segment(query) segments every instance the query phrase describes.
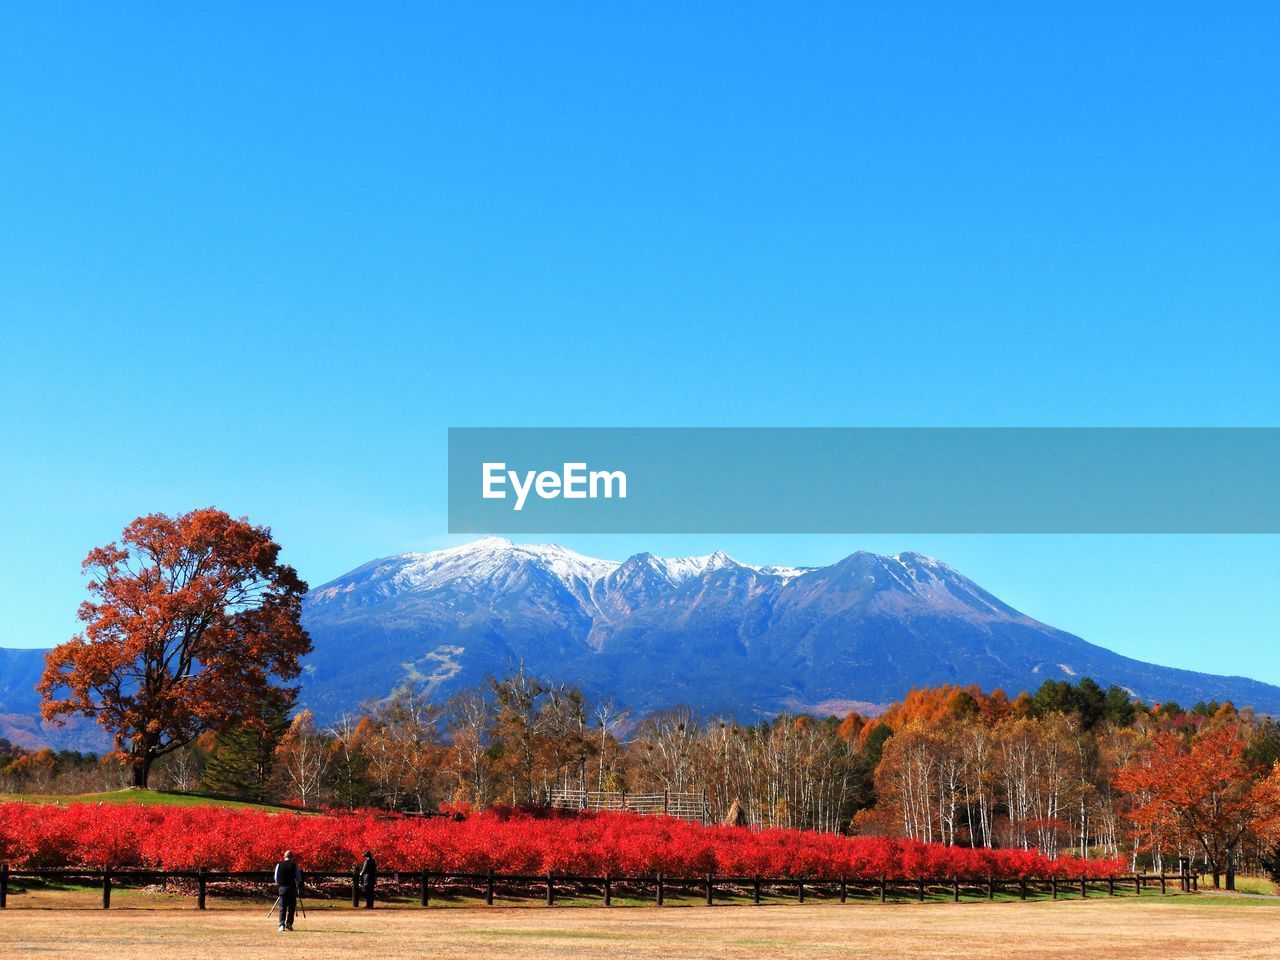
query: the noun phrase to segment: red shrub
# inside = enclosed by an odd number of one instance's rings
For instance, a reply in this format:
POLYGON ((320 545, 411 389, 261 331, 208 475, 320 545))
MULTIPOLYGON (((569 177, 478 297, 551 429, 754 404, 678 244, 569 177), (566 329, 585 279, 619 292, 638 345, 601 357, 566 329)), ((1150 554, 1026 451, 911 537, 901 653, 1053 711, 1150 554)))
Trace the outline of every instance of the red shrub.
POLYGON ((849 878, 965 879, 1033 877, 1099 877, 1123 871, 1122 862, 1047 857, 1037 851, 971 849, 876 837, 848 837, 792 830, 707 827, 671 818, 620 813, 579 814, 500 808, 461 819, 396 817, 370 811, 309 815, 209 807, 73 804, 69 806, 0 803, 0 860, 18 866, 139 866, 175 869, 264 870, 289 848, 307 869, 349 870, 365 848, 373 850, 385 870, 536 874, 701 876, 849 878))

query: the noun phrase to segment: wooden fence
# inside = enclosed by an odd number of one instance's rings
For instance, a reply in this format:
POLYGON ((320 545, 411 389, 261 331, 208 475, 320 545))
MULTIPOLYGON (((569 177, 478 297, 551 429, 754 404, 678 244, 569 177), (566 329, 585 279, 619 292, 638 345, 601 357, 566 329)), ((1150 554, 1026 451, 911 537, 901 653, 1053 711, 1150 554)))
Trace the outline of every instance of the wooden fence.
MULTIPOLYGON (((447 873, 428 871, 386 873, 381 879, 383 884, 417 885, 421 907, 429 907, 434 886, 438 894, 443 885, 464 885, 481 888, 486 905, 493 905, 497 885, 539 888, 549 907, 566 887, 572 894, 596 894, 604 906, 610 906, 619 886, 639 891, 661 907, 672 889, 696 892, 707 906, 734 901, 760 904, 765 890, 793 895, 796 902, 805 903, 807 894, 822 893, 845 904, 853 894, 882 903, 902 899, 925 900, 930 892, 940 893, 959 903, 963 893, 992 901, 998 892, 1017 892, 1019 900, 1046 893, 1056 900, 1063 893, 1077 893, 1083 898, 1094 894, 1111 896, 1158 887, 1162 895, 1175 883, 1182 892, 1198 892, 1198 877, 1186 874, 1134 874, 1095 878, 987 878, 983 879, 839 878, 788 878, 705 876, 698 877, 628 876, 519 875, 490 873, 447 873)), ((103 909, 110 908, 112 887, 145 885, 176 880, 194 881, 198 909, 206 909, 209 883, 234 882, 269 885, 273 874, 265 871, 235 872, 200 870, 86 869, 14 869, 0 864, 0 909, 6 908, 11 883, 22 878, 88 882, 101 887, 103 909)), ((359 906, 361 895, 358 872, 305 872, 309 883, 328 880, 350 881, 352 906, 359 906)))
POLYGON ((709 822, 709 807, 705 792, 678 792, 664 791, 660 793, 632 794, 620 791, 594 791, 560 788, 550 794, 549 805, 555 808, 579 811, 626 811, 645 814, 661 814, 704 824, 709 822))

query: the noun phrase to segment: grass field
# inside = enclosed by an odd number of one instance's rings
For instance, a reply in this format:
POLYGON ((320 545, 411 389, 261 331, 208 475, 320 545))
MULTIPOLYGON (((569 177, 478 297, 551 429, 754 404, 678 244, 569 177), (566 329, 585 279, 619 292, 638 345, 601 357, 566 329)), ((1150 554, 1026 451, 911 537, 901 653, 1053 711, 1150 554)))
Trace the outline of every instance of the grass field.
POLYGON ((258 803, 216 796, 208 794, 173 792, 134 788, 125 788, 114 791, 82 794, 0 794, 0 801, 14 801, 38 803, 136 803, 147 805, 172 806, 215 806, 271 810, 291 809, 279 805, 258 803))
POLYGON ((169 908, 136 895, 106 911, 63 905, 56 909, 14 909, 0 915, 0 957, 33 957, 73 960, 110 956, 140 960, 170 960, 174 957, 239 958, 403 958, 428 956, 442 960, 613 958, 754 958, 765 957, 971 958, 975 960, 1144 956, 1172 960, 1217 956, 1247 960, 1276 957, 1280 933, 1280 900, 1220 895, 1184 896, 1015 903, 805 905, 653 908, 487 908, 440 910, 383 909, 370 912, 337 908, 312 910, 293 933, 278 934, 264 907, 225 907, 202 912, 169 908))

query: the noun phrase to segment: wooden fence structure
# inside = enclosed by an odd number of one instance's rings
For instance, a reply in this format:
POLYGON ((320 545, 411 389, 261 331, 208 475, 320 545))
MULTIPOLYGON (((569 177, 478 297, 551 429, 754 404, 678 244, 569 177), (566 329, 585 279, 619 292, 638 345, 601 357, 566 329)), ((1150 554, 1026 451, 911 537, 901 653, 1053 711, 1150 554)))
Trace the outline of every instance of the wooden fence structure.
POLYGON ((552 792, 549 799, 549 805, 554 808, 578 811, 626 811, 645 814, 661 814, 704 824, 709 823, 710 813, 705 792, 674 792, 665 790, 659 793, 631 794, 621 791, 596 791, 561 788, 552 792))
MULTIPOLYGON (((417 885, 420 907, 430 907, 433 889, 438 893, 448 884, 479 888, 487 905, 493 905, 497 886, 538 888, 549 908, 567 887, 572 894, 595 893, 604 907, 612 906, 614 893, 621 887, 640 891, 661 908, 671 890, 695 891, 707 906, 732 902, 761 904, 765 889, 793 895, 795 902, 806 903, 806 896, 819 893, 845 904, 852 895, 883 903, 904 898, 924 902, 931 891, 960 903, 963 894, 992 901, 998 892, 1017 892, 1019 900, 1047 893, 1056 901, 1063 893, 1078 893, 1081 898, 1097 895, 1140 894, 1155 887, 1164 895, 1175 882, 1183 893, 1198 892, 1198 878, 1193 874, 1132 874, 1095 878, 994 878, 976 879, 946 878, 782 878, 715 876, 686 877, 657 875, 594 877, 556 874, 534 875, 421 871, 387 873, 381 879, 384 884, 417 885)), ((110 909, 112 887, 145 885, 172 880, 194 881, 198 909, 206 909, 210 883, 227 882, 269 885, 273 875, 266 871, 237 872, 200 870, 92 869, 14 869, 0 864, 0 909, 6 908, 11 885, 21 879, 87 882, 101 887, 103 909, 110 909)), ((350 881, 352 907, 361 904, 359 872, 306 871, 306 881, 350 881)))

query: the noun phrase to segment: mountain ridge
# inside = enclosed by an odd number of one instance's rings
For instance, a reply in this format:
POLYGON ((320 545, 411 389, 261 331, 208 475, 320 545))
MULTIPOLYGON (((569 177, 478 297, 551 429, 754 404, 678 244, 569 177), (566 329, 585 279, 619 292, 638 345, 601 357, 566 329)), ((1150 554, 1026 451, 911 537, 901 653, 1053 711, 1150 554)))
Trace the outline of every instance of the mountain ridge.
MULTIPOLYGON (((369 564, 316 589, 308 600, 306 622, 317 643, 303 697, 321 714, 338 706, 326 690, 338 680, 334 651, 354 642, 390 674, 403 665, 403 675, 438 697, 521 663, 541 676, 577 683, 596 696, 612 696, 640 711, 680 704, 748 719, 830 703, 887 704, 909 688, 946 682, 1006 688, 1012 694, 1045 681, 1087 676, 1124 687, 1143 699, 1231 699, 1280 712, 1280 688, 1244 677, 1221 677, 1136 661, 1042 623, 1010 606, 943 561, 910 551, 887 557, 861 550, 823 568, 759 567, 741 563, 721 551, 693 558, 663 558, 640 552, 620 562, 585 557, 555 545, 516 544, 495 537, 457 547, 373 561, 383 579, 400 584, 371 606, 369 590, 352 582, 369 564), (400 570, 426 571, 404 590, 400 570)), ((370 697, 388 694, 374 683, 367 687, 370 697)))

